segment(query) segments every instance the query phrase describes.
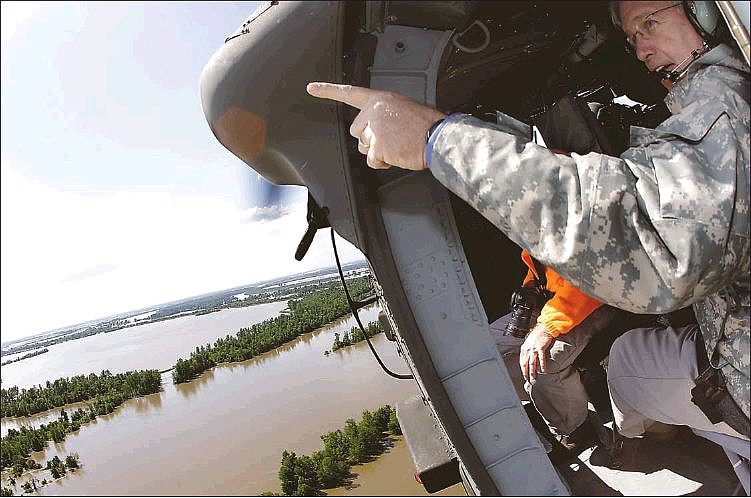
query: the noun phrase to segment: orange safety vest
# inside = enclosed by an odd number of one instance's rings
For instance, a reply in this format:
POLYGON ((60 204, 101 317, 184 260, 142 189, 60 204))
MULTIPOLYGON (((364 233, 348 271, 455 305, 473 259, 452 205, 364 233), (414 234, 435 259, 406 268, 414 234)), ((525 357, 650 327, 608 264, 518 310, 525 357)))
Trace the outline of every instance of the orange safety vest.
MULTIPOLYGON (((537 321, 543 325, 553 337, 567 333, 579 324, 594 311, 604 303, 593 298, 566 281, 551 268, 545 266, 545 276, 547 280, 547 289, 556 294, 546 302, 537 321)), ((524 281, 525 285, 534 281, 534 277, 537 276, 530 254, 522 249, 522 259, 529 269, 524 281)))

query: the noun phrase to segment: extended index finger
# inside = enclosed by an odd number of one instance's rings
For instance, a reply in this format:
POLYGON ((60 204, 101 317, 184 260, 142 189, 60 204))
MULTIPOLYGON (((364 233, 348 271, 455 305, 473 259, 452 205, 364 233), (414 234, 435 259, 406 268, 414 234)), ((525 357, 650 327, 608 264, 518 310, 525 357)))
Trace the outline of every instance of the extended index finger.
POLYGON ((323 98, 339 101, 354 107, 358 109, 362 109, 368 101, 379 90, 349 85, 344 85, 322 82, 312 82, 307 85, 307 92, 314 97, 323 98))

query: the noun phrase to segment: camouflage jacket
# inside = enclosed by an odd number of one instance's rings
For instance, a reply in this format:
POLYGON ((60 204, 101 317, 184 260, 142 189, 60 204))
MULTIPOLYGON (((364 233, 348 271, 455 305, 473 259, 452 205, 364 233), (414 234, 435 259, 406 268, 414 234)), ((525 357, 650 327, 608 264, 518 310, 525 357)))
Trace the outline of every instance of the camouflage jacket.
POLYGON ((713 367, 721 368, 730 392, 745 414, 749 416, 749 157, 749 69, 726 45, 719 45, 695 62, 686 77, 678 82, 665 100, 672 115, 655 129, 631 127, 631 147, 618 158, 596 153, 562 156, 529 142, 515 120, 507 116, 496 126, 467 115, 454 115, 436 132, 429 166, 435 178, 478 210, 521 247, 587 293, 614 306, 636 312, 653 313, 672 310, 693 304, 713 367))

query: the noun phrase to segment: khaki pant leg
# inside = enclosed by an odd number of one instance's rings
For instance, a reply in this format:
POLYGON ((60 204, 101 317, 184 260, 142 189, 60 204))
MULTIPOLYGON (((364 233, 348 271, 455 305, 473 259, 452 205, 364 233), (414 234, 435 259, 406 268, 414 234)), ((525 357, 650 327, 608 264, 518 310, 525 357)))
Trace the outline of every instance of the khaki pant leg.
POLYGON ((626 437, 635 437, 643 433, 655 421, 675 425, 686 425, 692 428, 747 439, 724 423, 712 424, 696 405, 691 400, 691 390, 695 385, 694 380, 698 375, 695 340, 700 332, 697 325, 675 329, 648 328, 631 330, 615 341, 610 353, 608 367, 608 382, 615 421, 620 433, 626 437))
POLYGON ((547 363, 547 373, 538 372, 535 384, 526 383, 525 387, 537 409, 553 429, 560 434, 569 434, 579 427, 586 419, 588 411, 588 396, 585 390, 578 371, 571 365, 587 345, 594 334, 605 329, 618 314, 617 310, 608 306, 601 306, 567 334, 558 336, 549 349, 547 363))
POLYGON ((490 324, 490 331, 516 391, 521 401, 529 401, 529 397, 524 388, 524 381, 519 364, 519 359, 520 347, 524 340, 503 333, 507 323, 510 321, 511 315, 510 313, 490 324))

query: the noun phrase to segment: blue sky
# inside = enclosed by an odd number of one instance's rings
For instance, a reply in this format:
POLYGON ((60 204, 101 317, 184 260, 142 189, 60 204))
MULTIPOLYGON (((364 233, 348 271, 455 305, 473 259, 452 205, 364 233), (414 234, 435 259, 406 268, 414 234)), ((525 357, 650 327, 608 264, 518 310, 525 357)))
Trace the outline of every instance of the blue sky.
MULTIPOLYGON (((6 341, 58 327, 153 304, 333 264, 330 245, 320 233, 306 258, 300 264, 293 259, 295 248, 305 229, 305 189, 288 187, 273 205, 267 205, 268 189, 264 181, 214 139, 203 116, 198 88, 200 73, 211 56, 259 3, 27 3, 3 2, 2 7, 2 133, 1 223, 2 341, 6 341)), ((344 261, 362 259, 360 252, 342 240, 344 261)))

